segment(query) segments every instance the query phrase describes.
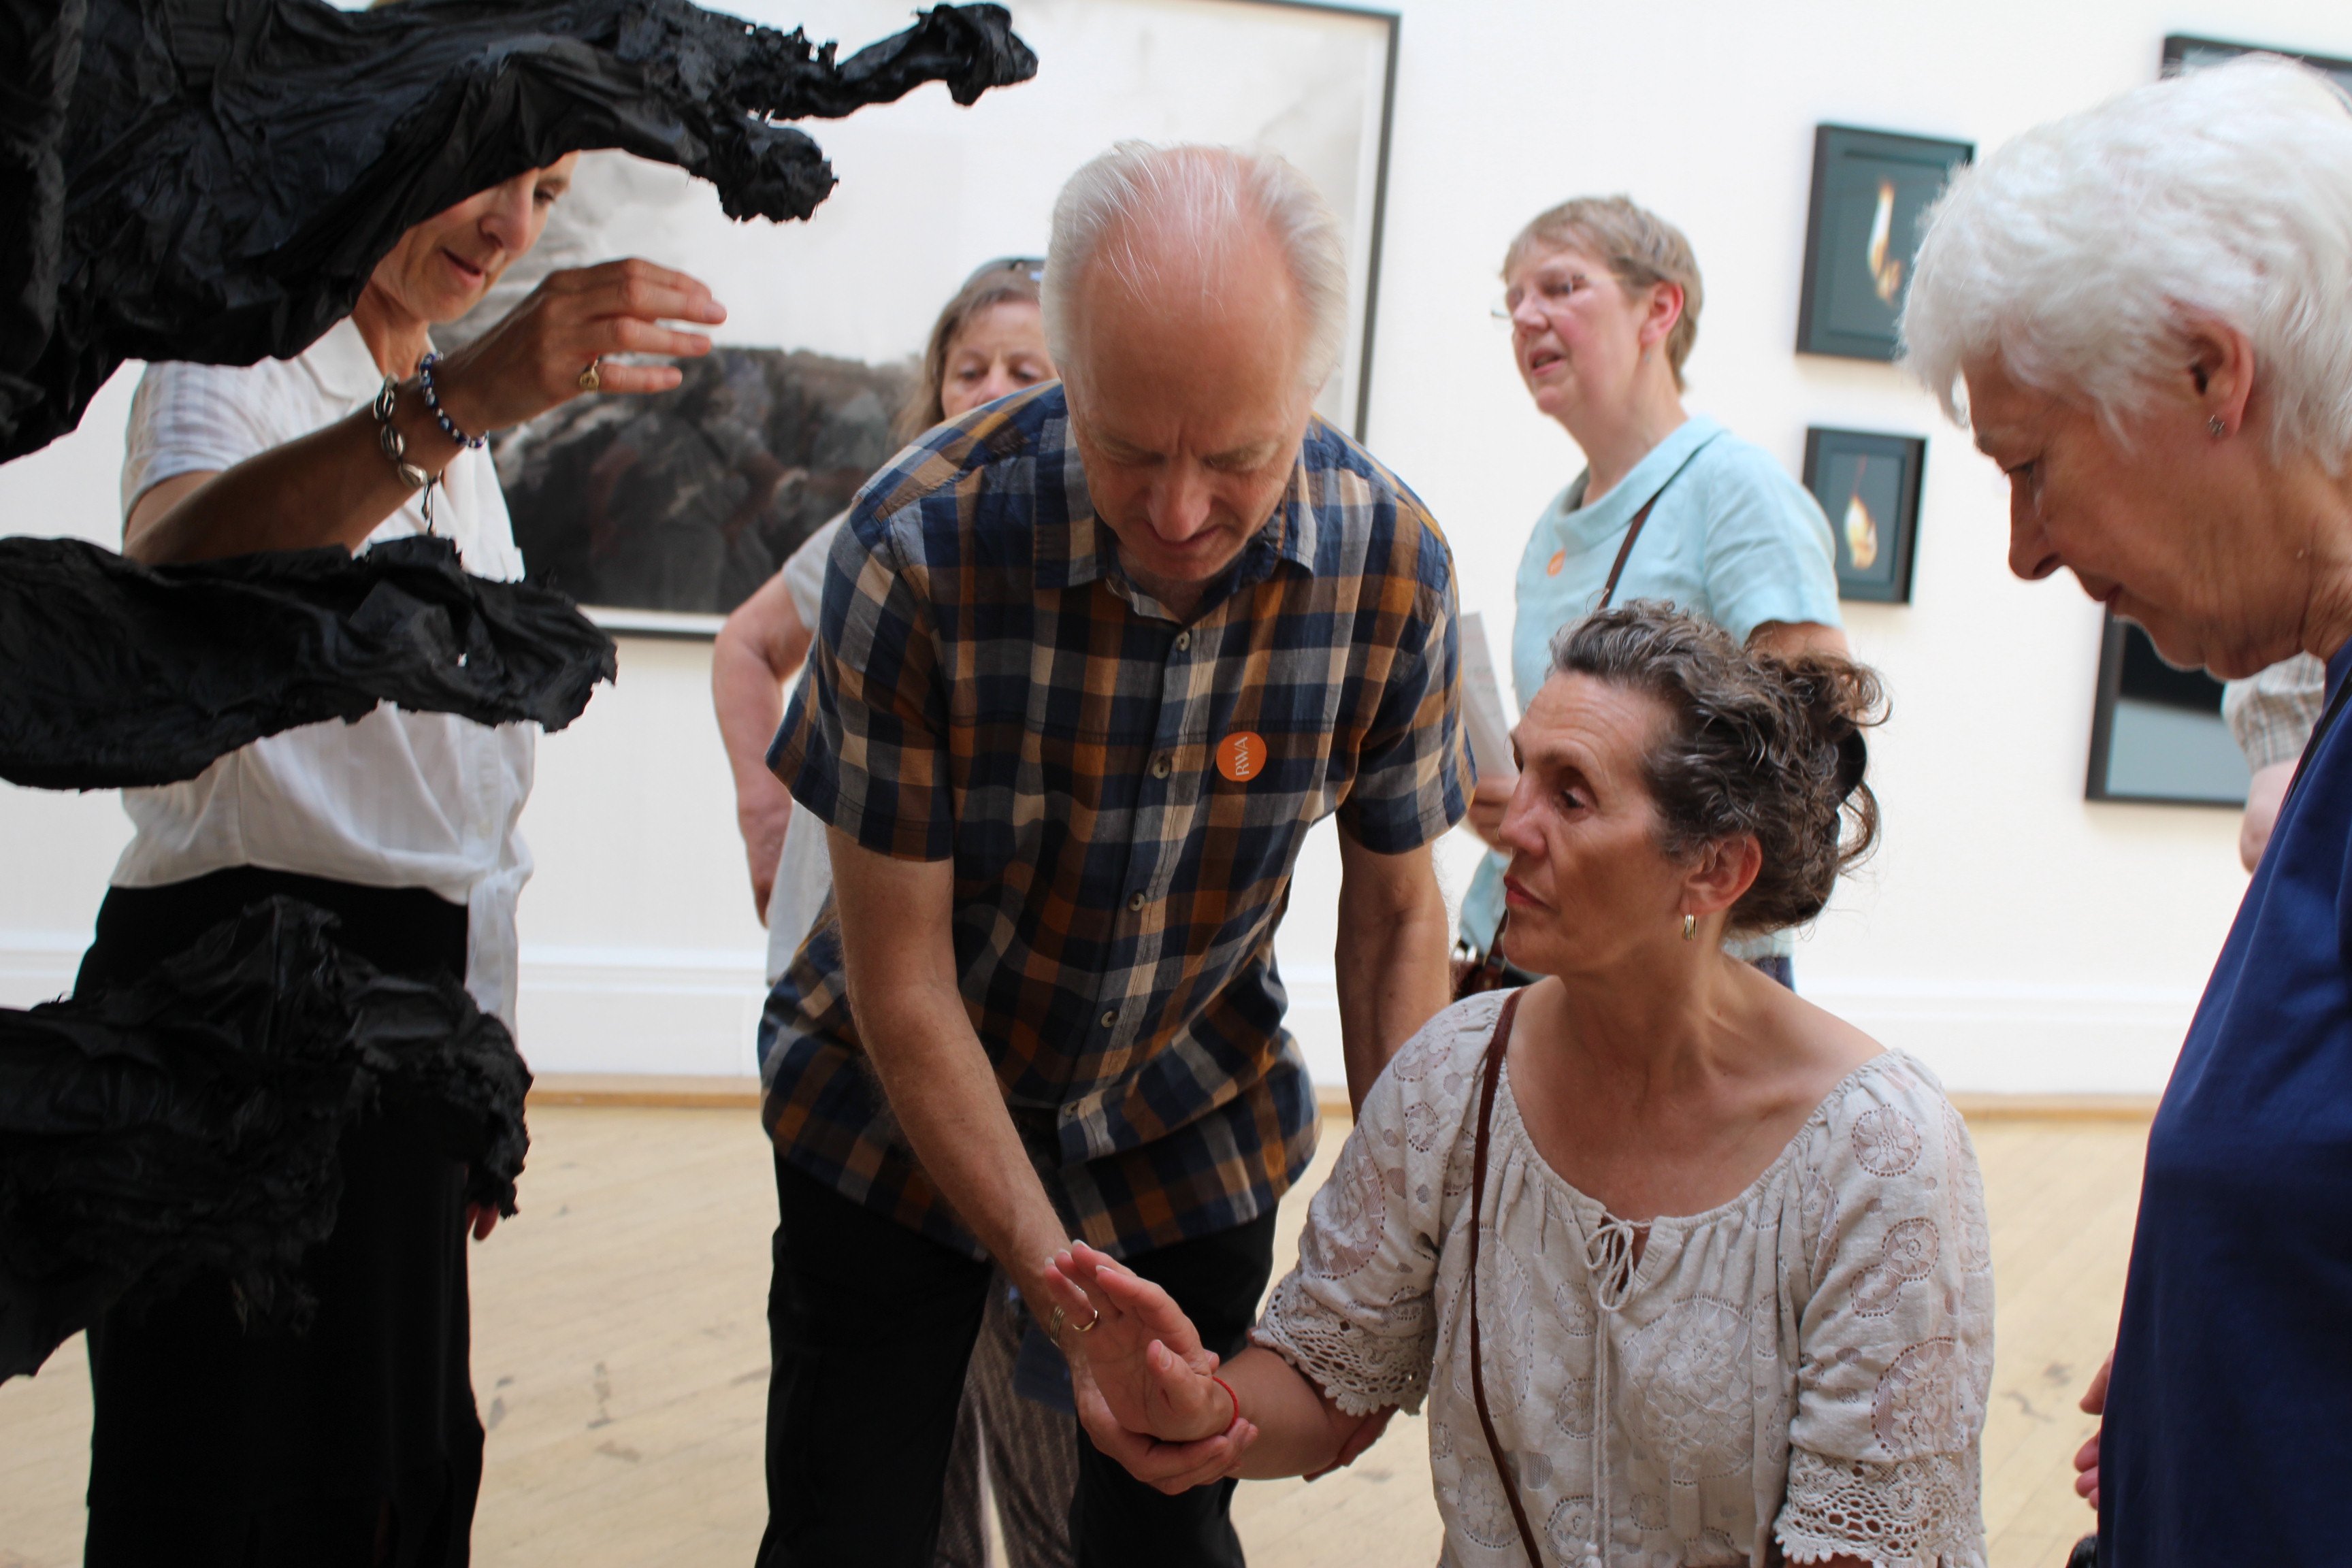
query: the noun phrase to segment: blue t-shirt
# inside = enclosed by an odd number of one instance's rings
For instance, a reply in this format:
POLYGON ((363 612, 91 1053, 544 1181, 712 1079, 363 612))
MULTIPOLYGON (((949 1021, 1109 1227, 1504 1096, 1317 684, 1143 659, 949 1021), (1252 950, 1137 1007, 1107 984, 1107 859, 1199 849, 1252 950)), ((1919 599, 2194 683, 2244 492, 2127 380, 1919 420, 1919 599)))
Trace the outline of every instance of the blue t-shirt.
MULTIPOLYGON (((1582 504, 1589 474, 1580 474, 1540 515, 1517 569, 1511 667, 1521 714, 1549 674, 1549 640, 1560 627, 1594 611, 1633 515, 1654 495, 1658 500, 1627 560, 1613 605, 1643 598, 1666 600, 1722 627, 1743 645, 1758 626, 1770 622, 1841 625, 1831 529, 1815 500, 1761 449, 1704 416, 1691 417, 1671 433, 1604 496, 1589 507, 1582 504)), ((1507 858, 1490 853, 1463 902, 1462 931, 1483 952, 1504 908, 1501 881, 1507 858)), ((1786 932, 1738 946, 1740 954, 1789 950, 1786 932)))
MULTIPOLYGON (((2352 722, 2338 721, 2303 764, 2212 973, 2153 1125, 2101 1446, 2100 1551, 2102 1568, 2210 1568, 2216 1564, 2315 1564, 2347 1561, 2341 1501, 2352 1473, 2352 722)), ((2352 646, 2328 661, 2330 698, 2352 672, 2352 646)))

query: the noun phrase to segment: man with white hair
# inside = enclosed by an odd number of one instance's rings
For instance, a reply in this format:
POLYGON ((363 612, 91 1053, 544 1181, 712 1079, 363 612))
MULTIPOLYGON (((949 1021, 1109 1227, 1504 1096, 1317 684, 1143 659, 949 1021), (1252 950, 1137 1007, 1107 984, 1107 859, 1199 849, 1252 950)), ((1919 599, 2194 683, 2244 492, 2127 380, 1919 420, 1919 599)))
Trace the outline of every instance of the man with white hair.
MULTIPOLYGON (((1458 736, 1454 587, 1448 548, 1416 497, 1310 407, 1345 335, 1346 276, 1336 222, 1302 176, 1276 157, 1126 142, 1077 172, 1057 201, 1043 293, 1047 331, 1065 380, 994 403, 929 432, 867 484, 832 552, 816 647, 769 763, 829 829, 836 896, 771 999, 761 1037, 781 1208, 771 1302, 770 1522, 759 1563, 928 1565, 958 1396, 994 1259, 1055 1340, 1092 1327, 1063 1321, 1041 1282, 1055 1251, 1082 1237, 1167 1288, 1202 1331, 1202 1359, 1239 1349, 1270 1274, 1275 1206, 1314 1152, 1316 1096, 1285 1016, 1272 941, 1308 828, 1337 812, 1343 868, 1335 957, 1350 1096, 1360 1100, 1391 1052, 1446 1001, 1447 924, 1429 845, 1465 812, 1470 769, 1458 736)), ((1143 1486, 1083 1440, 1071 1537, 1081 1564, 1240 1563, 1226 1482, 1171 1497, 1143 1486)))

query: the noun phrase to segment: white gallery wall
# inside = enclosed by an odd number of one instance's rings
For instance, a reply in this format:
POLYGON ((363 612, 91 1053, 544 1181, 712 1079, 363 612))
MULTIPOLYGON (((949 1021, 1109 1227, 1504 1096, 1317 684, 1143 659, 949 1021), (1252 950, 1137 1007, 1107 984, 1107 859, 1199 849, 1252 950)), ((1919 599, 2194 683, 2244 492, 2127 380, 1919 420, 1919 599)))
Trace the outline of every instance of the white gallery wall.
MULTIPOLYGON (((1998 144, 2025 126, 2152 78, 2162 36, 2180 31, 2352 57, 2352 9, 2305 0, 2168 5, 2127 0, 1954 5, 1405 0, 1370 408, 1370 445, 1427 499, 1454 545, 1464 605, 1507 627, 1513 569, 1533 517, 1580 464, 1564 435, 1528 408, 1489 310, 1501 248, 1524 219, 1566 195, 1626 191, 1686 228, 1707 288, 1689 401, 1798 469, 1808 424, 1929 435, 1913 604, 1847 607, 1856 650, 1885 673, 1895 716, 1874 745, 1885 846, 1798 948, 1800 988, 1886 1040, 1922 1052, 1958 1090, 2141 1093, 2158 1089, 2243 887, 2229 811, 2089 804, 2082 800, 2100 616, 2068 580, 2024 585, 2004 571, 2006 495, 1998 475, 1893 368, 1792 353, 1814 125, 1826 121, 1998 144)), ((709 644, 626 637, 619 679, 570 731, 541 742, 539 786, 525 820, 540 868, 523 900, 522 1048, 541 1072, 749 1073, 761 952, 709 694, 709 644)), ((20 1005, 66 988, 127 827, 115 799, 0 789, 0 1002, 20 1005)), ((121 429, 135 370, 123 371, 65 442, 0 471, 0 531, 117 540, 121 429)), ((1338 858, 1327 826, 1302 864, 1280 948, 1297 1027, 1323 1077, 1339 1078, 1330 948, 1338 858)), ((1475 850, 1457 834, 1443 858, 1457 895, 1475 850)), ((847 195, 861 174, 846 146, 828 142, 847 195)))

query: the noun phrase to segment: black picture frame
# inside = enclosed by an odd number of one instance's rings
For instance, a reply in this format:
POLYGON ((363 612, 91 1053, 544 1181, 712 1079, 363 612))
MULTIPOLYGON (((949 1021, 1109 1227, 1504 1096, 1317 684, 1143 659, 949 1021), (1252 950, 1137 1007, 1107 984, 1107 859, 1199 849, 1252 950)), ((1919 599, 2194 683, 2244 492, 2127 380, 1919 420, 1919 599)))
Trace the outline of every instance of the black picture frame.
POLYGON ((1926 451, 1926 437, 1813 426, 1808 428, 1802 480, 1831 522, 1839 595, 1842 600, 1909 604, 1926 451))
POLYGON ((1830 124, 1817 126, 1796 348, 1801 353, 1893 363, 1900 350, 1897 326, 1919 240, 1921 218, 1957 169, 1974 159, 1974 143, 1830 124))
POLYGON ((2189 35, 2168 35, 2163 41, 2159 72, 2167 77, 2249 53, 2271 53, 2304 63, 2327 75, 2347 92, 2352 92, 2352 60, 2265 46, 2232 42, 2189 35))
POLYGON ((2221 715, 2222 684, 2201 669, 2180 670, 2164 663, 2142 628, 2110 613, 2105 618, 2085 785, 2087 801, 2242 809, 2251 774, 2221 715))

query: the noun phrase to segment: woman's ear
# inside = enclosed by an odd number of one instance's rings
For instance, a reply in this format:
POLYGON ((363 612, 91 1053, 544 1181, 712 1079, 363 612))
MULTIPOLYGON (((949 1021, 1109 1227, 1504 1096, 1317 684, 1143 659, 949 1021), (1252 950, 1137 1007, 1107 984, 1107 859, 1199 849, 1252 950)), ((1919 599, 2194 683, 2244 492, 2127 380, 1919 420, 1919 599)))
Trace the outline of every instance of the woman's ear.
POLYGON ((1713 842, 1702 850, 1686 873, 1684 909, 1690 913, 1703 917, 1731 909, 1753 885, 1761 870, 1761 847, 1754 837, 1743 835, 1713 842))
POLYGON ((1661 281, 1651 285, 1649 309, 1638 333, 1644 348, 1662 343, 1669 337, 1681 317, 1685 304, 1685 293, 1682 285, 1669 281, 1661 281))
POLYGON ((2185 382, 2180 387, 2194 405, 2196 419, 2218 437, 2235 432, 2243 426, 2254 383, 2255 363, 2252 343, 2244 332, 2232 325, 2211 319, 2199 318, 2183 322, 2183 342, 2187 360, 2185 382))

